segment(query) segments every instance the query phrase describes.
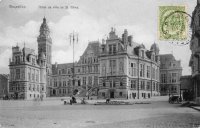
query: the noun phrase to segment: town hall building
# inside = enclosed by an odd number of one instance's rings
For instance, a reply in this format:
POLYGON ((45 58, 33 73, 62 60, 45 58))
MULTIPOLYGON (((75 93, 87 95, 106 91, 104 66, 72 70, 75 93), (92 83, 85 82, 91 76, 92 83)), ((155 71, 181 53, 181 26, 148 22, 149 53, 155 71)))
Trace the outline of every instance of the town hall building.
POLYGON ((21 48, 18 46, 12 47, 12 58, 9 65, 10 71, 10 76, 9 91, 12 96, 17 99, 32 99, 50 97, 56 97, 76 95, 81 97, 88 96, 95 96, 98 98, 117 98, 130 99, 151 98, 149 97, 160 95, 159 78, 159 66, 160 68, 159 50, 158 45, 154 43, 148 51, 143 44, 139 44, 133 41, 127 30, 125 30, 121 38, 116 35, 115 30, 112 28, 106 41, 102 40, 102 42, 96 41, 89 42, 87 47, 78 61, 74 63, 70 63, 58 64, 59 63, 52 64, 52 41, 50 35, 50 31, 45 17, 43 18, 43 22, 40 27, 39 35, 37 39, 38 47, 38 53, 36 54, 34 50, 26 47, 21 48))

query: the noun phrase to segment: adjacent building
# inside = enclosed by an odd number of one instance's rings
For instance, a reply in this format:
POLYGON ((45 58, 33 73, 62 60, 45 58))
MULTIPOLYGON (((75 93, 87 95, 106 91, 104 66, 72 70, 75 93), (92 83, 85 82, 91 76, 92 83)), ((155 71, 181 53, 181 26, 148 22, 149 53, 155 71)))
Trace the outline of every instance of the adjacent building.
POLYGON ((50 96, 69 96, 73 94, 73 90, 79 93, 79 96, 83 96, 90 95, 86 93, 88 93, 93 89, 92 93, 93 92, 97 92, 99 80, 99 63, 98 54, 99 56, 100 43, 97 41, 92 41, 94 42, 89 42, 89 43, 83 54, 80 58, 78 62, 72 63, 61 64, 57 64, 57 63, 52 65, 52 69, 51 82, 50 86, 51 88, 50 92, 50 96), (73 72, 73 65, 75 70, 74 75, 73 72))
POLYGON ((160 55, 160 86, 161 90, 160 91, 161 95, 179 95, 180 89, 180 78, 182 75, 182 71, 181 62, 180 60, 176 60, 174 56, 171 54, 163 54, 165 55, 160 55))
POLYGON ((194 87, 192 79, 192 76, 190 75, 184 75, 186 76, 181 76, 180 81, 180 93, 183 99, 183 100, 188 101, 193 101, 194 99, 195 94, 194 91, 194 87))
POLYGON ((200 1, 198 0, 197 0, 197 4, 194 11, 193 10, 192 17, 192 21, 191 25, 192 33, 190 44, 190 49, 192 53, 191 56, 189 63, 189 65, 191 68, 192 79, 194 87, 194 91, 195 95, 194 94, 194 99, 196 102, 196 103, 200 104, 200 1))
POLYGON ((7 74, 0 74, 0 98, 2 98, 6 96, 8 96, 9 92, 9 75, 7 74))
POLYGON ((117 36, 114 29, 112 29, 105 43, 102 43, 100 52, 99 56, 100 70, 99 83, 99 87, 98 98, 120 98, 131 99, 150 98, 151 96, 160 95, 159 90, 159 68, 160 64, 159 55, 159 47, 155 44, 152 45, 151 50, 147 50, 143 44, 138 44, 132 41, 132 36, 128 35, 128 31, 124 29, 124 32, 121 38, 117 36))

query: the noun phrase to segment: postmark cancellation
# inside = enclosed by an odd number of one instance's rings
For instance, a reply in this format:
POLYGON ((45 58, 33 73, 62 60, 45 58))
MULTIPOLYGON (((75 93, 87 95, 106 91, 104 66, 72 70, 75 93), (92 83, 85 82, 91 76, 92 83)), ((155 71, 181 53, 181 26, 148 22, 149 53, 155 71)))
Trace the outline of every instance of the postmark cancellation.
POLYGON ((186 6, 159 6, 159 25, 158 32, 159 40, 164 41, 182 41, 187 39, 188 32, 188 28, 187 17, 182 13, 186 11, 186 6))

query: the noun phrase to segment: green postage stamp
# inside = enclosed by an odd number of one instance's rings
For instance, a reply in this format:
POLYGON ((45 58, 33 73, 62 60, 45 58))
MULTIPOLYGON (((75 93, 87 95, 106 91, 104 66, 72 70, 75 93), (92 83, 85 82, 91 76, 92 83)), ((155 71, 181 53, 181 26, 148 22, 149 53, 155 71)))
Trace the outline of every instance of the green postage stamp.
POLYGON ((158 32, 159 40, 166 41, 182 41, 187 39, 187 26, 188 28, 187 18, 185 17, 183 12, 185 12, 186 8, 185 6, 159 6, 159 28, 158 32))

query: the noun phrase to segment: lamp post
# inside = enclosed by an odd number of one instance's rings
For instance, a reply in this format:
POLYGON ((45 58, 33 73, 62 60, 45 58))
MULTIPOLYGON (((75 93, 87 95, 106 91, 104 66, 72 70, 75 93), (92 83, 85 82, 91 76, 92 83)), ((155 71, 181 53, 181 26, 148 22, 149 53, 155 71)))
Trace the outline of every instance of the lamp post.
POLYGON ((73 62, 72 75, 72 87, 73 85, 72 90, 72 96, 74 93, 75 79, 75 71, 74 66, 75 68, 74 61, 74 47, 75 43, 78 43, 78 33, 73 33, 75 32, 69 34, 70 44, 71 45, 73 46, 73 62))

